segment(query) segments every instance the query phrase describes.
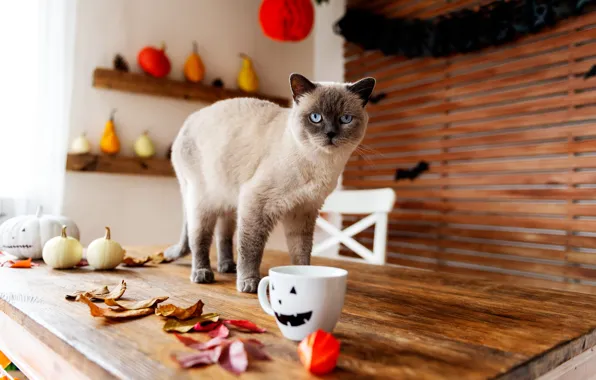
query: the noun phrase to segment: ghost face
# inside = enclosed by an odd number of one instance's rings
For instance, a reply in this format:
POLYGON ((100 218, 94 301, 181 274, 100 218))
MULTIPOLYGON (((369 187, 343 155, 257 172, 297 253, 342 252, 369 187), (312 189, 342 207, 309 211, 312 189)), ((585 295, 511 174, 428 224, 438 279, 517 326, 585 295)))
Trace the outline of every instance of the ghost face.
POLYGON ((338 268, 307 266, 288 266, 284 267, 272 268, 269 273, 269 292, 271 308, 283 335, 292 340, 301 340, 309 334, 320 328, 331 333, 339 318, 343 305, 345 293, 347 272, 338 268))

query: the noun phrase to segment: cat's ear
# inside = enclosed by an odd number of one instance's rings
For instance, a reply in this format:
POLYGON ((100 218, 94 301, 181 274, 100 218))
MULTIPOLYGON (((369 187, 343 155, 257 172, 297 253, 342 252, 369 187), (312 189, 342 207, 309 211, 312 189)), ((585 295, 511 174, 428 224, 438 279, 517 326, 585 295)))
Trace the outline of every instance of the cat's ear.
POLYGON ((358 95, 363 103, 363 108, 367 104, 370 97, 374 89, 376 82, 375 78, 370 77, 362 79, 355 83, 346 87, 348 90, 358 95))
POLYGON ((316 87, 316 85, 310 81, 305 77, 301 75, 293 72, 290 76, 290 84, 294 101, 298 104, 298 99, 302 96, 313 91, 316 87))

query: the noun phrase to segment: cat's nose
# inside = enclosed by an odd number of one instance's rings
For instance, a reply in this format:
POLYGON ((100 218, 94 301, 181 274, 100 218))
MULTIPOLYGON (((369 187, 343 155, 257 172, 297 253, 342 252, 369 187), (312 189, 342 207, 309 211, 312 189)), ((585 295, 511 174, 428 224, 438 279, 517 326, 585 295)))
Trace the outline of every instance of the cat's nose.
POLYGON ((334 138, 337 134, 335 132, 331 131, 330 131, 326 133, 327 137, 330 139, 334 138))

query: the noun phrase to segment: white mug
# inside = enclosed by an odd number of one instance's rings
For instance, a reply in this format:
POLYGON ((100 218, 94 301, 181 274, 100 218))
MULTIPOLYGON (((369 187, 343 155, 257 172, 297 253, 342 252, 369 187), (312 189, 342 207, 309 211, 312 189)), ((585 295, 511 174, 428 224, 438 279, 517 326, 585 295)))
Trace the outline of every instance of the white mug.
POLYGON ((331 333, 337 323, 343 307, 346 289, 347 270, 332 267, 299 265, 301 266, 284 266, 271 268, 268 276, 261 279, 258 288, 259 301, 264 311, 276 318, 278 326, 285 337, 298 342, 319 328, 331 333), (271 301, 266 297, 268 288, 271 301))

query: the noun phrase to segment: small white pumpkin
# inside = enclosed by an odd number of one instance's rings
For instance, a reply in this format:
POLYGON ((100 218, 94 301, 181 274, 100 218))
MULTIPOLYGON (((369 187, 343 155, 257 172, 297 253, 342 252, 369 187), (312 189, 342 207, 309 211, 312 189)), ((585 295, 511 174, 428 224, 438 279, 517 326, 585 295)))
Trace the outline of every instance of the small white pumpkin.
POLYGON ((104 238, 99 238, 91 242, 88 247, 86 253, 87 260, 90 266, 96 269, 102 270, 107 269, 113 269, 119 265, 122 261, 125 253, 120 244, 112 240, 111 239, 111 232, 109 227, 105 227, 106 233, 104 238))
POLYGON ((48 240, 44 246, 42 254, 44 262, 49 266, 56 269, 66 269, 74 267, 82 260, 83 248, 79 241, 72 237, 68 237, 66 233, 67 226, 62 227, 61 235, 48 240))
POLYGON ((15 256, 20 259, 24 259, 31 258, 35 260, 42 258, 42 250, 46 242, 52 238, 60 235, 62 226, 66 225, 71 236, 78 240, 80 239, 79 230, 76 224, 70 219, 64 216, 48 215, 43 215, 41 206, 37 211, 36 215, 29 215, 17 216, 7 220, 0 225, 0 250, 15 256))
POLYGON ((73 140, 71 144, 70 153, 72 154, 81 155, 90 153, 91 147, 85 133, 83 133, 83 134, 73 140))

